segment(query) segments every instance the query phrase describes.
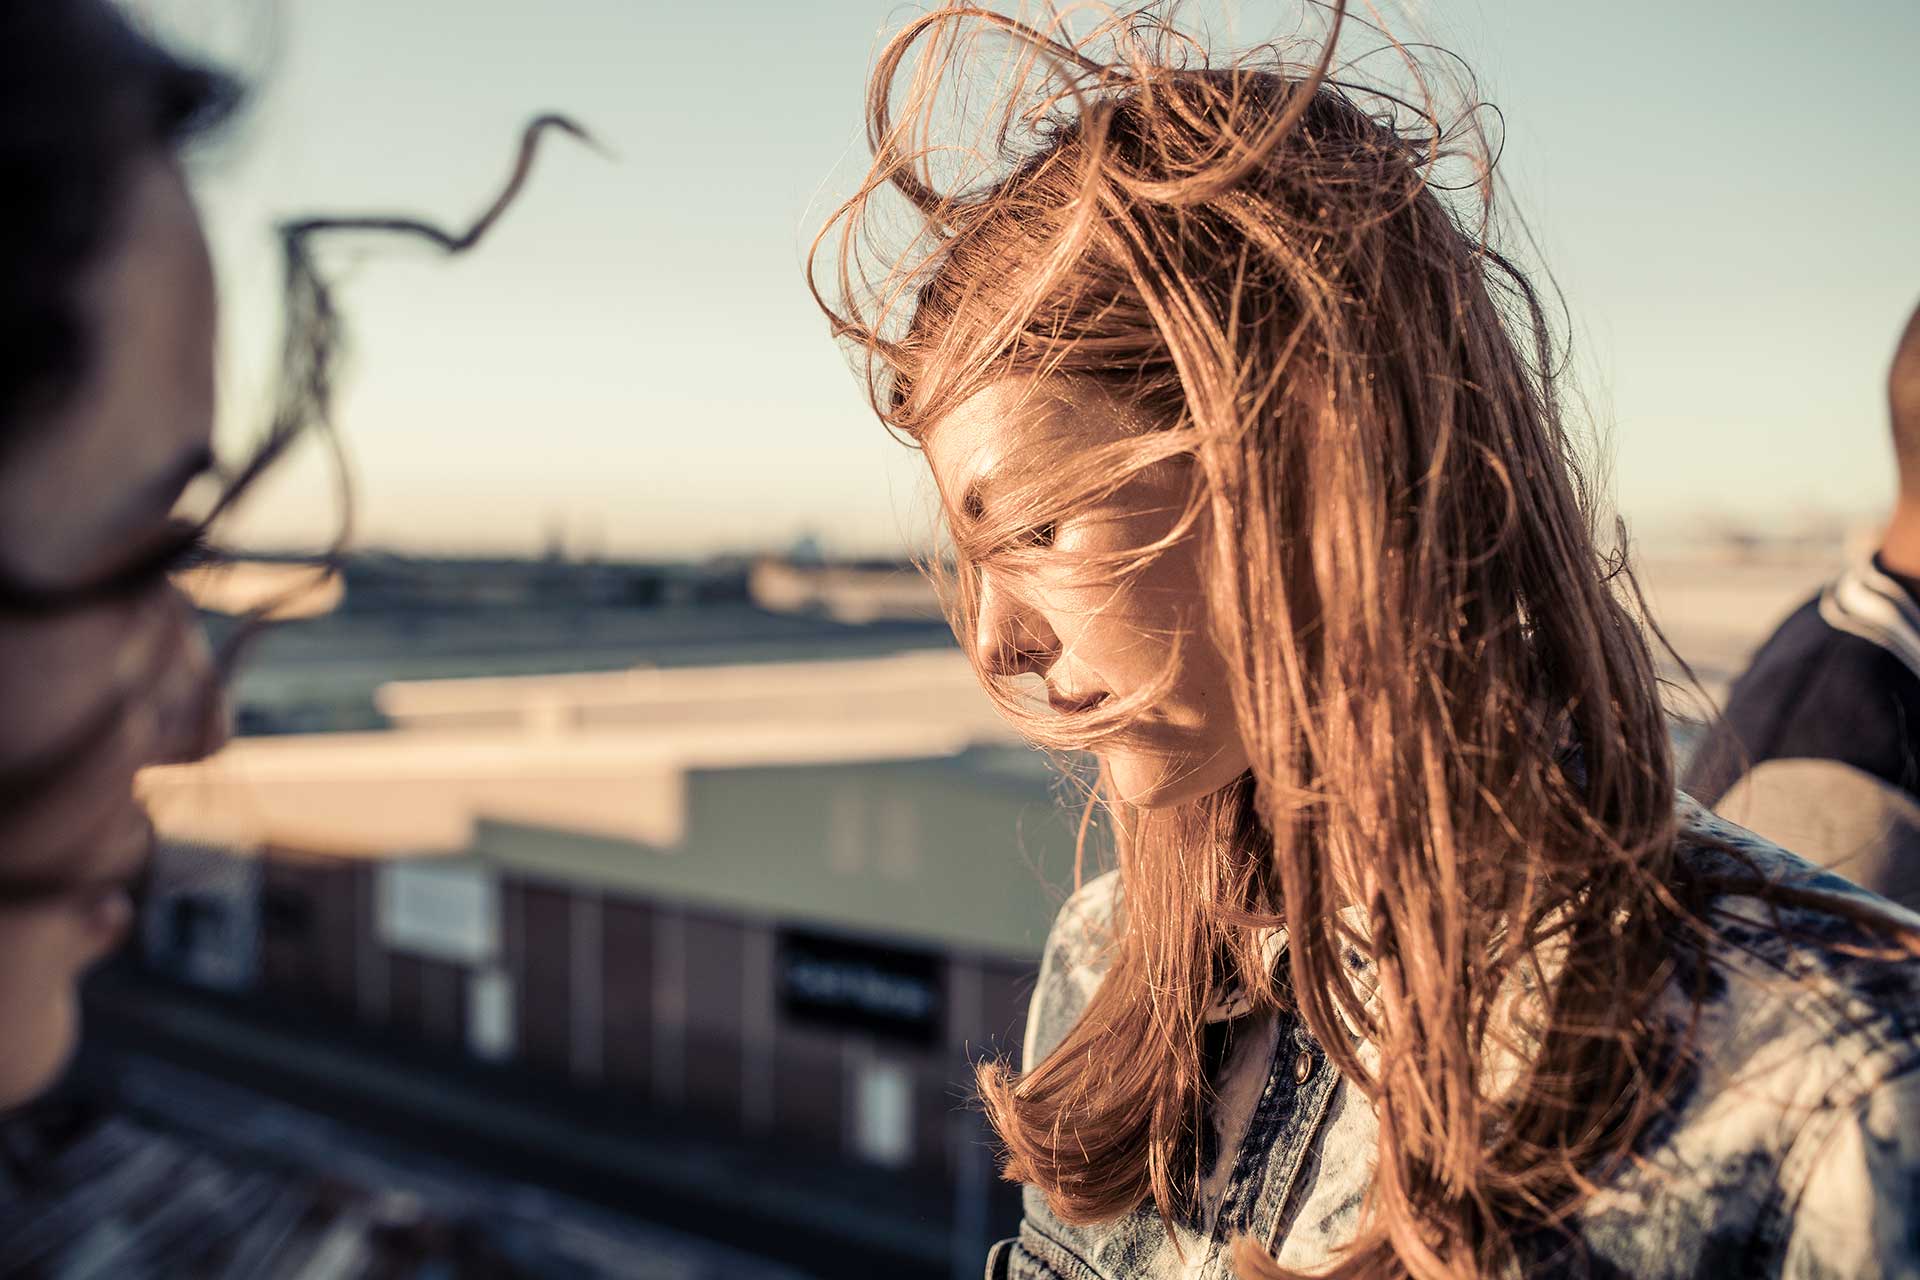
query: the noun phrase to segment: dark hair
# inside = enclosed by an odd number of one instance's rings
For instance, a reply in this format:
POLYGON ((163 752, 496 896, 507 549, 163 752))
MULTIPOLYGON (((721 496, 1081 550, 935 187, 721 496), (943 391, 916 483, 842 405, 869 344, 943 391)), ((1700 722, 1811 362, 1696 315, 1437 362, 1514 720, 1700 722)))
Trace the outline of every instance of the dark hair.
MULTIPOLYGON (((0 302, 0 468, 33 425, 85 381, 96 352, 80 302, 81 284, 116 232, 135 160, 156 150, 174 152, 230 116, 241 94, 225 75, 176 57, 133 27, 107 0, 0 0, 0 302)), ((540 115, 526 125, 507 185, 463 233, 401 215, 304 217, 277 226, 284 266, 283 329, 278 383, 260 439, 236 465, 218 467, 219 498, 140 559, 89 582, 49 583, 14 581, 0 565, 0 620, 60 614, 152 587, 190 557, 206 556, 203 543, 215 523, 298 439, 315 434, 330 448, 342 478, 340 523, 329 549, 309 559, 318 575, 336 568, 349 528, 345 466, 330 420, 334 357, 343 335, 340 318, 313 252, 315 236, 344 232, 426 239, 448 254, 459 254, 478 242, 515 199, 526 180, 542 133, 554 128, 590 142, 579 126, 563 116, 540 115)), ((63 740, 25 765, 0 773, 0 815, 30 802, 98 747, 142 694, 140 678, 104 692, 99 705, 63 740)), ((219 647, 210 699, 278 602, 269 600, 250 611, 219 647)), ((0 869, 0 903, 35 900, 72 890, 65 876, 25 878, 0 869)))
POLYGON ((239 96, 233 80, 182 60, 139 33, 104 0, 7 0, 0 8, 0 190, 6 193, 0 204, 0 458, 32 419, 55 404, 83 380, 93 355, 91 337, 77 302, 78 283, 112 234, 133 160, 154 148, 177 149, 228 116, 239 96))

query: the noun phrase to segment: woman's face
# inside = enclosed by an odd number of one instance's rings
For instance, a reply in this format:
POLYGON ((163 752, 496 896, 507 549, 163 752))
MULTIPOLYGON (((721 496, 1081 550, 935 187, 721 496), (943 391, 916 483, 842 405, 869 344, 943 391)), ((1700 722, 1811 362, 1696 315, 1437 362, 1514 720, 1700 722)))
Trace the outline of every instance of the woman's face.
MULTIPOLYGON (((134 772, 149 764, 203 756, 223 737, 206 643, 187 604, 160 575, 120 596, 43 617, 0 613, 0 779, 15 780, 52 760, 74 763, 19 795, 0 793, 0 1107, 27 1099, 61 1069, 77 1035, 77 979, 125 938, 134 916, 130 888, 150 856, 150 827, 131 797, 134 772), (31 897, 18 889, 35 883, 49 887, 31 897)), ((8 580, 48 589, 94 582, 139 562, 178 536, 172 513, 185 485, 210 466, 215 310, 212 272, 198 217, 177 168, 158 153, 136 165, 114 238, 81 284, 82 312, 94 345, 86 379, 46 415, 8 428, 17 438, 0 465, 0 567, 8 580)))
MULTIPOLYGON (((1224 787, 1249 767, 1231 700, 1227 667, 1207 627, 1199 535, 1190 533, 1122 583, 1093 583, 1075 566, 1082 558, 1152 544, 1172 530, 1186 501, 1185 475, 1174 465, 1162 465, 1129 482, 1117 495, 1046 530, 1059 567, 1023 571, 1017 578, 989 563, 980 570, 976 643, 988 666, 1002 673, 1040 675, 1056 710, 1072 710, 1148 688, 1165 674, 1170 655, 1176 660, 1170 689, 1137 719, 1096 748, 1122 800, 1148 809, 1179 804, 1224 787)), ((991 385, 944 416, 925 436, 925 450, 950 520, 959 528, 981 513, 992 515, 996 477, 1138 434, 1141 426, 1125 407, 1095 387, 1063 389, 1010 379, 991 385)))

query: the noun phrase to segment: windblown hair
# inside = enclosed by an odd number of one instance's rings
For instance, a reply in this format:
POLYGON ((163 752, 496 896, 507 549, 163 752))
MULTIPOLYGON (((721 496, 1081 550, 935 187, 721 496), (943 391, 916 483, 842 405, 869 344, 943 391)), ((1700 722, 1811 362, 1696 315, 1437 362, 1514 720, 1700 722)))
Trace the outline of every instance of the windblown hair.
MULTIPOLYGON (((981 575, 1016 583, 1051 553, 1028 534, 1168 467, 1185 477, 1186 501, 1164 538, 1075 567, 1118 591, 1176 541, 1201 540, 1209 633, 1226 658, 1250 776, 1173 812, 1134 812, 1111 795, 1122 889, 1107 971, 1083 1016, 1043 1062, 983 1065, 977 1082, 1012 1178, 1038 1186, 1067 1221, 1107 1220, 1150 1200, 1172 1221, 1195 1196, 1208 1091, 1201 1048, 1205 1009, 1236 976, 1259 1009, 1290 1008, 1379 1112, 1378 1168, 1359 1237, 1331 1275, 1474 1277, 1512 1260, 1519 1236, 1564 1222, 1657 1108, 1665 1067, 1651 1000, 1672 979, 1674 921, 1691 913, 1676 856, 1672 761, 1652 662, 1622 549, 1603 550, 1558 386, 1557 352, 1537 290, 1490 242, 1493 166, 1474 112, 1441 120, 1412 54, 1393 44, 1417 91, 1369 90, 1333 62, 1342 11, 1319 40, 1216 60, 1157 7, 1079 34, 948 6, 912 22, 881 53, 869 92, 870 175, 816 240, 809 270, 817 298, 866 367, 875 411, 912 443, 970 394, 1004 379, 1095 391, 1136 410, 1149 425, 1114 445, 1025 460, 996 509, 955 534, 955 630, 971 649, 981 575), (981 97, 978 51, 991 38, 1016 50, 978 151, 946 145, 940 102, 981 97), (887 199, 911 205, 908 249, 884 251, 887 199), (1268 972, 1259 955, 1263 930, 1289 928, 1285 972, 1268 972), (1350 945, 1374 960, 1378 990, 1365 990, 1341 958, 1350 945)), ((1004 711, 1042 744, 1081 747, 1117 731, 1159 688, 1069 717, 1041 718, 977 651, 976 665, 1004 711)), ((1244 1275, 1285 1275, 1255 1241, 1236 1255, 1244 1275)))
POLYGON ((237 85, 217 73, 182 60, 136 33, 111 6, 89 0, 11 0, 0 12, 0 189, 8 194, 0 206, 0 461, 36 411, 60 400, 85 373, 94 346, 75 296, 76 281, 109 239, 131 162, 146 150, 180 148, 219 125, 239 100, 237 85))

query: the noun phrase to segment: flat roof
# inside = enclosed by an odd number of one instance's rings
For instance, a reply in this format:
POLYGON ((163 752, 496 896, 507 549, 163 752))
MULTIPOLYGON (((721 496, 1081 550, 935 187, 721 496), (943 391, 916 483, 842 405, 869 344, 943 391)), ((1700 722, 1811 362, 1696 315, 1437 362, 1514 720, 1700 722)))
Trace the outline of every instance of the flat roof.
POLYGON ((963 654, 949 648, 899 652, 867 657, 595 672, 389 682, 374 697, 379 710, 403 727, 489 723, 514 719, 552 722, 557 718, 579 725, 640 722, 665 728, 681 721, 728 719, 760 723, 795 716, 817 723, 840 724, 853 717, 963 723, 985 738, 1011 738, 963 654))
POLYGON ((581 830, 590 834, 663 846, 679 844, 687 832, 686 777, 692 771, 956 756, 979 737, 963 726, 890 722, 825 723, 697 724, 658 729, 611 729, 555 735, 421 731, 300 735, 240 739, 206 762, 145 770, 137 785, 163 837, 236 847, 278 843, 347 856, 451 852, 465 848, 480 817, 581 830))
POLYGON ((1036 752, 1024 770, 968 753, 952 758, 695 771, 690 775, 688 839, 666 851, 584 833, 485 819, 476 824, 473 855, 520 875, 783 924, 820 926, 882 940, 957 949, 1025 962, 1038 958, 1057 907, 1072 887, 1078 811, 1036 752))

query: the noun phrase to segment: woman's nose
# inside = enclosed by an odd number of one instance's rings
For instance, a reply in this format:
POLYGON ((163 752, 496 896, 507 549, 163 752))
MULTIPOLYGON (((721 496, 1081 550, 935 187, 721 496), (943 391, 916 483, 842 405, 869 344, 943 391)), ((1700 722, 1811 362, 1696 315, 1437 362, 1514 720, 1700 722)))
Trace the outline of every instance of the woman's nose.
POLYGON ((1044 674, 1058 655, 1058 638, 1039 612, 1015 593, 994 582, 991 573, 981 579, 975 639, 982 665, 991 674, 1005 676, 1044 674))

